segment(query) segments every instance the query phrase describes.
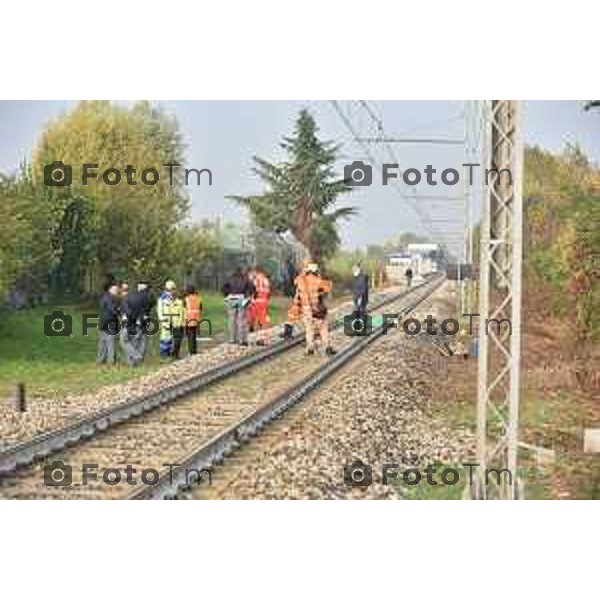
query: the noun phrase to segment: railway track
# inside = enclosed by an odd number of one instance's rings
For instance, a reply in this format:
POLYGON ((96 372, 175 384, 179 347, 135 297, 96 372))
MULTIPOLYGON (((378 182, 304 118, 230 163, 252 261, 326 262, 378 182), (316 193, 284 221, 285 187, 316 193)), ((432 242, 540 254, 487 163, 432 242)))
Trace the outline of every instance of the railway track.
MULTIPOLYGON (((334 359, 306 361, 299 336, 290 343, 280 344, 241 359, 128 405, 120 407, 58 431, 51 432, 0 455, 0 469, 4 467, 0 482, 0 496, 18 498, 52 497, 57 498, 171 498, 200 471, 215 463, 225 454, 308 393, 380 335, 380 330, 367 338, 348 338, 339 329, 331 333, 340 352, 334 359), (45 486, 41 459, 49 456, 75 468, 72 486, 45 486), (158 484, 129 486, 124 467, 130 463, 138 469, 135 478, 139 484, 141 471, 148 471, 146 480, 159 473, 158 484), (83 486, 83 464, 96 465, 88 468, 88 484, 83 486), (101 478, 110 469, 109 482, 101 478)), ((429 281, 407 293, 382 300, 381 304, 392 304, 391 312, 404 312, 419 302, 438 286, 440 281, 429 281)))
MULTIPOLYGON (((285 352, 299 344, 303 339, 302 335, 297 335, 291 342, 279 342, 264 350, 245 355, 196 374, 174 384, 162 385, 154 392, 135 395, 132 399, 95 410, 82 417, 70 419, 66 422, 20 442, 11 445, 0 450, 0 476, 20 467, 30 464, 34 461, 45 458, 69 445, 88 438, 112 426, 136 417, 143 413, 168 404, 188 394, 205 388, 212 384, 264 361, 281 352, 285 352)), ((402 297, 403 293, 390 294, 382 293, 377 303, 379 307, 402 297)))

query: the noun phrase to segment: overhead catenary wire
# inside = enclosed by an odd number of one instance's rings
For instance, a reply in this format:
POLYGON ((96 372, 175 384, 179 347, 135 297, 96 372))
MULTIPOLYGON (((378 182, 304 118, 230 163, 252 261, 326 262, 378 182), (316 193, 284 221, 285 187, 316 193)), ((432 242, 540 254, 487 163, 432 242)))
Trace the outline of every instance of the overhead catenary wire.
MULTIPOLYGON (((441 234, 433 224, 427 212, 421 209, 421 207, 416 203, 416 199, 407 198, 404 194, 399 182, 395 180, 391 183, 399 190, 400 197, 408 201, 411 207, 429 234, 438 239, 443 247, 448 252, 449 250, 443 241, 441 234)), ((381 138, 385 138, 385 131, 383 123, 383 119, 365 100, 358 100, 359 104, 368 115, 376 124, 378 134, 381 138)), ((400 165, 400 162, 395 155, 390 147, 386 145, 391 161, 395 164, 400 165)), ((416 195, 416 187, 408 185, 412 192, 416 195)), ((364 144, 363 140, 359 138, 358 143, 364 144)), ((399 172, 401 176, 403 172, 401 168, 399 172)))
MULTIPOLYGON (((378 163, 377 159, 375 158, 366 144, 360 141, 360 137, 350 120, 344 113, 339 105, 338 101, 333 100, 332 104, 336 112, 352 136, 354 140, 361 148, 365 155, 371 163, 378 163)), ((439 234, 428 220, 427 214, 422 211, 415 202, 406 198, 403 194, 401 188, 399 188, 401 198, 409 201, 409 206, 413 211, 422 225, 431 236, 439 238, 439 234)), ((393 161, 397 162, 394 156, 393 161)), ((392 182, 397 186, 397 182, 392 182)))
MULTIPOLYGON (((417 188, 413 185, 407 184, 413 195, 413 198, 408 198, 404 193, 399 181, 394 180, 392 183, 399 192, 401 197, 408 200, 414 210, 418 215, 422 223, 426 225, 428 232, 434 236, 448 255, 452 254, 448 245, 449 240, 448 236, 437 228, 432 221, 431 216, 426 209, 422 209, 418 202, 421 198, 417 198, 417 188)), ((393 150, 390 144, 385 143, 386 135, 383 118, 367 101, 359 100, 359 104, 376 125, 379 141, 385 144, 390 160, 395 164, 400 165, 400 162, 393 150)), ((400 173, 402 176, 402 169, 400 173)))

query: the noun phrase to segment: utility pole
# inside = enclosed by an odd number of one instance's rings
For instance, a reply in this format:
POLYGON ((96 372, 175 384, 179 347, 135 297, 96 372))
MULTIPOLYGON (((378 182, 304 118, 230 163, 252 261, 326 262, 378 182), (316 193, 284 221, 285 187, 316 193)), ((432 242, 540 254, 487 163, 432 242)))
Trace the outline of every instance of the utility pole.
MULTIPOLYGON (((470 265, 471 271, 464 287, 464 309, 461 314, 468 314, 472 313, 473 305, 473 262, 473 224, 474 220, 473 213, 473 196, 472 187, 473 183, 470 178, 470 174, 467 167, 465 167, 464 180, 464 194, 465 226, 464 255, 466 264, 470 265)), ((479 136, 479 131, 476 107, 479 103, 476 101, 467 101, 465 107, 465 130, 464 134, 465 142, 465 155, 467 164, 476 164, 479 157, 478 145, 480 141, 479 136)))
POLYGON ((521 494, 517 478, 517 464, 520 376, 522 270, 522 211, 523 144, 521 134, 521 107, 518 101, 495 100, 484 104, 484 163, 489 172, 489 177, 484 171, 480 261, 478 391, 477 414, 477 449, 478 475, 476 482, 475 497, 483 499, 494 497, 517 499, 521 494), (503 482, 496 487, 496 475, 490 474, 490 485, 487 485, 486 469, 509 469, 499 474, 503 482))
MULTIPOLYGON (((468 167, 465 165, 463 175, 463 182, 464 222, 463 226, 464 234, 464 240, 458 270, 458 283, 460 287, 460 312, 461 316, 471 312, 468 295, 468 283, 461 272, 461 267, 468 262, 468 254, 469 238, 471 226, 470 221, 470 183, 468 179, 468 167)), ((464 118, 464 137, 465 163, 470 163, 469 146, 469 128, 470 124, 469 120, 470 114, 467 103, 465 103, 464 118)))

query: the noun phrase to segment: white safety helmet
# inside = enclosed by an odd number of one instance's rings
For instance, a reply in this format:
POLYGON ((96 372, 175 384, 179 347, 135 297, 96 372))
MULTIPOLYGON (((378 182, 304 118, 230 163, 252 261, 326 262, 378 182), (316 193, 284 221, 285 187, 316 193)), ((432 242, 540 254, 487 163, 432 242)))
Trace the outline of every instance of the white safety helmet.
POLYGON ((176 285, 174 281, 170 280, 168 280, 165 284, 165 289, 168 291, 172 291, 176 289, 176 285))

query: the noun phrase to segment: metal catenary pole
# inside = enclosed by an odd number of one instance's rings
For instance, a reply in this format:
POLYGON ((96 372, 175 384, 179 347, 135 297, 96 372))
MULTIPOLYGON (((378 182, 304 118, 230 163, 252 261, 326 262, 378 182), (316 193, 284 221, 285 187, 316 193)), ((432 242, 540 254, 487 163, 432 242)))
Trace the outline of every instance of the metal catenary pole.
POLYGON ((520 380, 522 253, 522 209, 523 146, 521 134, 520 105, 517 101, 495 100, 484 104, 484 163, 489 171, 485 173, 481 228, 481 256, 480 273, 478 391, 477 414, 477 449, 479 468, 475 492, 477 498, 498 497, 512 499, 519 497, 517 461, 520 380), (495 481, 487 478, 487 469, 498 469, 495 481), (502 482, 495 486, 497 478, 502 482))

